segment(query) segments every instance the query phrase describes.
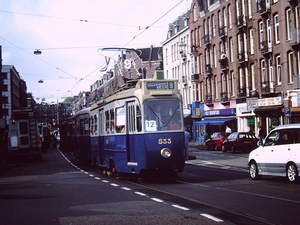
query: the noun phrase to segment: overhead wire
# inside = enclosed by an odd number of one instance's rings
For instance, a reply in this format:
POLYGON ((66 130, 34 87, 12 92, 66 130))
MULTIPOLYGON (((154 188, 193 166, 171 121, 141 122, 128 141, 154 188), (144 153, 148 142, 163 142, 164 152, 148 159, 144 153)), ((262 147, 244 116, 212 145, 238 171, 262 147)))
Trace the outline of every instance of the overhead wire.
MULTIPOLYGON (((135 27, 137 26, 134 26, 127 25, 121 24, 105 23, 103 22, 93 21, 82 19, 76 19, 60 17, 51 16, 34 14, 17 12, 12 12, 8 11, 0 10, 0 12, 7 13, 19 14, 23 15, 32 16, 42 17, 56 19, 72 20, 73 21, 96 23, 103 24, 120 26, 135 27)), ((147 26, 141 30, 141 29, 140 25, 136 34, 130 41, 126 43, 123 47, 124 48, 127 46, 146 31, 169 13, 181 3, 185 0, 181 0, 169 10, 161 16, 148 26, 147 26)), ((100 68, 103 67, 104 63, 102 64, 94 70, 84 77, 82 78, 77 77, 63 70, 44 60, 40 58, 35 56, 36 58, 64 73, 72 77, 77 81, 76 83, 71 90, 75 89, 74 90, 73 92, 75 92, 80 82, 89 77, 100 68)), ((4 38, 0 36, 0 38, 14 46, 31 55, 33 54, 11 42, 4 38)), ((42 48, 39 50, 58 49, 68 49, 66 48, 42 48)), ((111 57, 113 57, 118 53, 116 53, 111 57)), ((75 48, 82 48, 80 47, 72 47, 75 48)))

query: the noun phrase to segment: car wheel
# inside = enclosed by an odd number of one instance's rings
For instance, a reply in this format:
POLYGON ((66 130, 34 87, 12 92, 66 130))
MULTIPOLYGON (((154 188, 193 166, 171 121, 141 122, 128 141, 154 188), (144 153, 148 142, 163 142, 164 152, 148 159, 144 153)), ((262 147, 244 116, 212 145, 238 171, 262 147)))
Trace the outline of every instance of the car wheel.
POLYGON ((226 146, 222 146, 222 152, 226 152, 227 151, 225 147, 226 146))
POLYGON ((298 179, 298 171, 297 167, 294 163, 290 163, 287 165, 286 174, 286 175, 289 181, 292 182, 296 182, 298 179))
POLYGON ((233 145, 231 148, 231 153, 235 154, 233 153, 235 153, 235 149, 233 145))
POLYGON ((206 150, 209 151, 210 149, 209 145, 206 145, 206 150))
POLYGON ((257 165, 256 163, 252 161, 251 163, 250 161, 249 168, 249 172, 250 176, 253 180, 257 180, 261 178, 261 177, 262 176, 258 175, 258 170, 257 165))

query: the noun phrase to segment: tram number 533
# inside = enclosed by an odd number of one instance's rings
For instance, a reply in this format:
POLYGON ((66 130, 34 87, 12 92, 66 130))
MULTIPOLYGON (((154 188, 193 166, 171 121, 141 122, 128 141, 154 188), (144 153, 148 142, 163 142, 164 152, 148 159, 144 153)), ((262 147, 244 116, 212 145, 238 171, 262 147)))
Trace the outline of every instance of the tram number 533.
POLYGON ((170 138, 165 138, 163 139, 158 139, 158 144, 171 144, 172 143, 172 139, 170 138))

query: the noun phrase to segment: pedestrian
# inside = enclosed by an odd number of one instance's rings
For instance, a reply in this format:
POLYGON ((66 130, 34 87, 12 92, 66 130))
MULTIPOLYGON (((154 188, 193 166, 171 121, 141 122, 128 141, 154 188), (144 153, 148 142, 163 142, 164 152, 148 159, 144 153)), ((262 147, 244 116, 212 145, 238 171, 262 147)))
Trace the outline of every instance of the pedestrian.
POLYGON ((188 160, 189 158, 188 152, 189 142, 190 133, 186 130, 184 131, 185 139, 185 159, 188 160))
POLYGON ((260 143, 261 142, 262 142, 265 136, 265 134, 264 130, 260 125, 259 129, 259 133, 258 134, 260 143))
POLYGON ((225 132, 227 133, 231 133, 232 131, 230 127, 228 126, 226 126, 226 128, 225 132))

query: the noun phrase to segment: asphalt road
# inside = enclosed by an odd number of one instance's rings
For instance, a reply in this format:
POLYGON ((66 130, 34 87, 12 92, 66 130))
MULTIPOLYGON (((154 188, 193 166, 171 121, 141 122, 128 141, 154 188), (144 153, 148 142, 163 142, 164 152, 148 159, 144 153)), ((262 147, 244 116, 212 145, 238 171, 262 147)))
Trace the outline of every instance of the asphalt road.
POLYGON ((119 180, 100 173, 90 168, 80 168, 68 159, 56 149, 49 149, 43 156, 42 162, 36 162, 29 160, 19 161, 6 167, 5 171, 2 170, 0 181, 0 225, 35 224, 81 224, 185 224, 215 224, 221 222, 224 224, 229 224, 208 215, 202 215, 198 211, 186 208, 180 205, 157 198, 153 195, 147 194, 136 184, 119 180))
POLYGON ((180 174, 178 179, 172 180, 167 179, 161 180, 146 179, 142 180, 123 180, 112 178, 98 172, 94 168, 82 166, 73 161, 71 152, 63 153, 54 149, 50 149, 44 154, 41 162, 23 161, 5 167, 0 168, 0 224, 140 224, 297 224, 300 218, 299 212, 300 200, 300 184, 289 184, 284 178, 278 178, 266 177, 259 181, 252 181, 249 177, 247 170, 247 154, 235 154, 201 150, 196 147, 190 147, 189 153, 197 159, 186 161, 186 166, 184 172, 180 174))

